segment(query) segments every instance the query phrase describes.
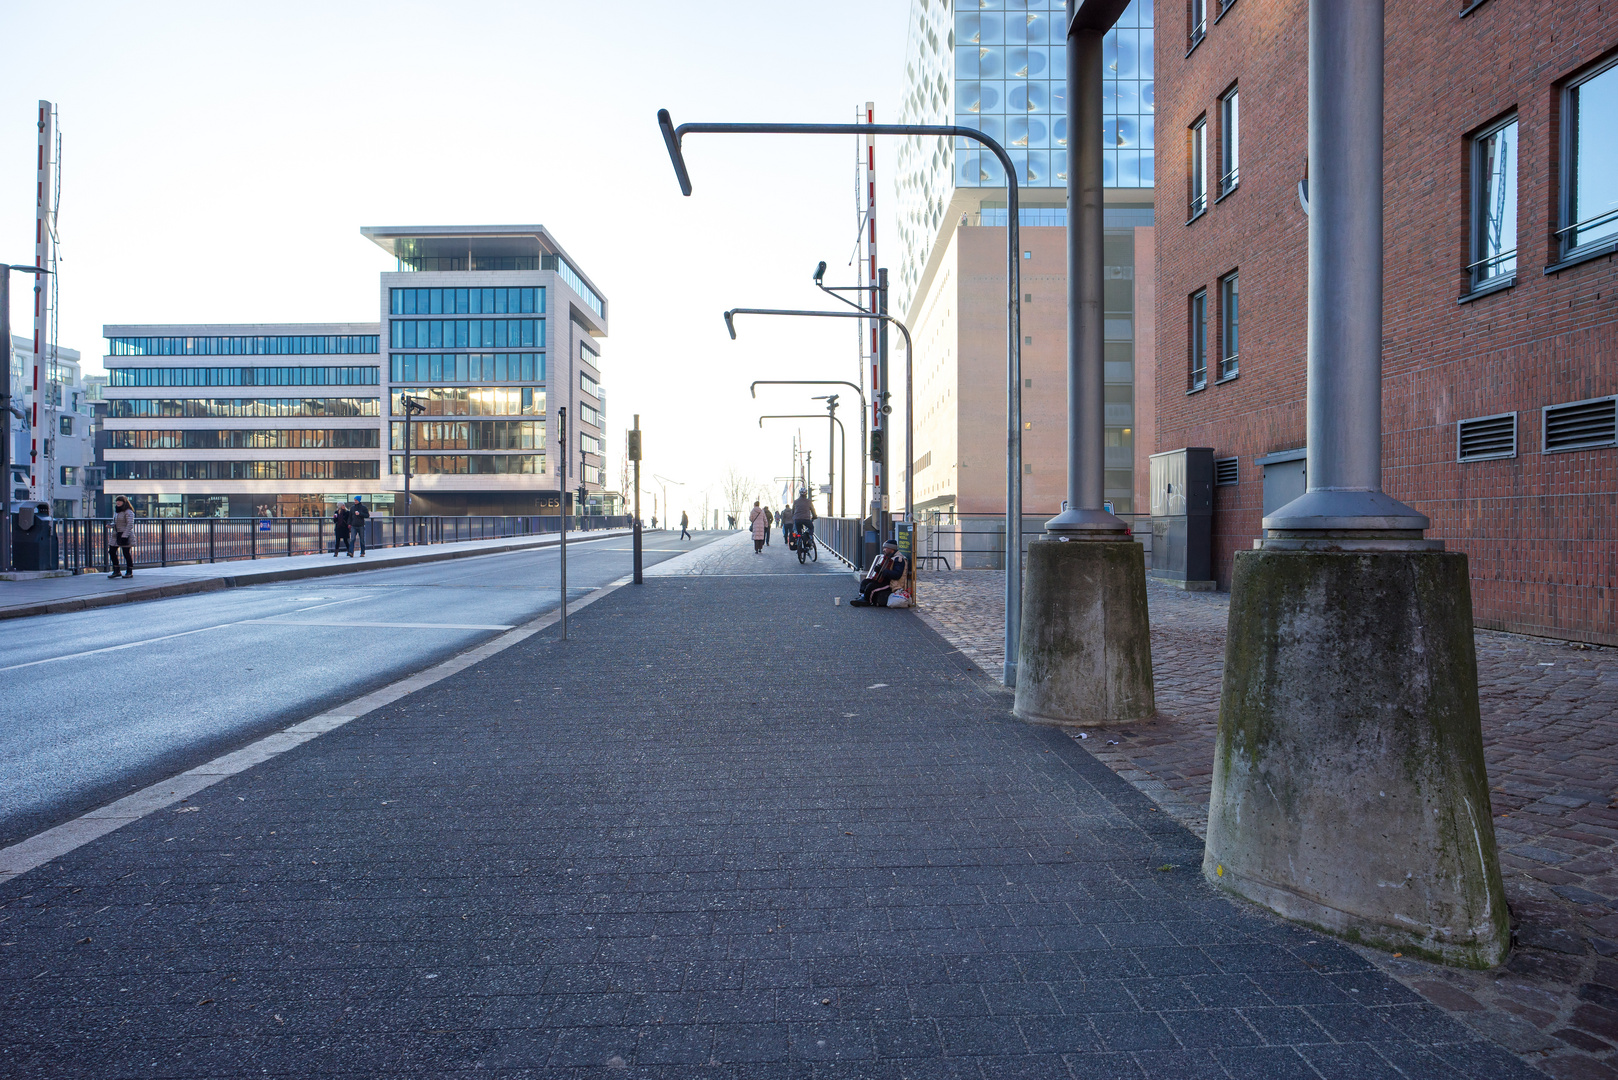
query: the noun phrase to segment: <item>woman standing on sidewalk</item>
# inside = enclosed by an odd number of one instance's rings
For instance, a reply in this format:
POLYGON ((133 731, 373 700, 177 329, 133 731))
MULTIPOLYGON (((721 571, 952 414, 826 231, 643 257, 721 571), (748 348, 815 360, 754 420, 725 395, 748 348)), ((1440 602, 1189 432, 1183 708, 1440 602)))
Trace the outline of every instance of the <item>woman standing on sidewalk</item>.
POLYGON ((764 545, 769 525, 764 512, 757 500, 749 515, 752 537, 755 547, 755 553, 761 553, 764 545))
POLYGON ((122 551, 126 569, 122 577, 133 578, 133 530, 135 518, 131 505, 125 496, 119 495, 115 501, 115 513, 113 517, 112 530, 108 551, 111 567, 110 579, 120 577, 119 571, 118 552, 122 551))
POLYGON ((353 547, 351 527, 352 519, 347 506, 340 504, 336 509, 332 518, 334 529, 333 558, 338 557, 340 551, 346 543, 349 557, 353 558, 353 547))

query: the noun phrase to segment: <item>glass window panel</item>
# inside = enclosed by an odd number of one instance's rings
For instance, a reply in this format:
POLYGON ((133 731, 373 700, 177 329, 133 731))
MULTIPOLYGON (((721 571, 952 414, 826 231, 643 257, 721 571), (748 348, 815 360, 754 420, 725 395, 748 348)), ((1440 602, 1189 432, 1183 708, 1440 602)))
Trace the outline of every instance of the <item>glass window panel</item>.
POLYGON ((1106 33, 1103 38, 1103 66, 1104 78, 1116 78, 1118 74, 1118 30, 1114 29, 1106 33))
MULTIPOLYGON (((959 80, 976 80, 980 75, 980 69, 978 48, 974 45, 960 45, 955 51, 955 77, 959 80)), ((959 83, 957 89, 957 99, 959 102, 959 83)))
POLYGON ((958 11, 955 18, 956 41, 958 45, 976 44, 980 43, 981 16, 975 12, 970 13, 958 11))
POLYGON ((1026 13, 1021 11, 1010 11, 1004 16, 1003 29, 1005 43, 1014 46, 1027 44, 1027 20, 1026 13))
MULTIPOLYGON (((1043 45, 1048 41, 1054 21, 1047 13, 1031 11, 1026 15, 1026 23, 1025 36, 1029 45, 1043 45)), ((1056 20, 1056 25, 1060 25, 1060 20, 1056 20)))
POLYGON ((403 357, 403 379, 406 381, 417 381, 417 365, 418 357, 414 354, 405 354, 403 357))
POLYGON ((482 314, 494 314, 493 301, 494 288, 490 287, 481 290, 482 296, 482 314))
POLYGON ((1151 115, 1144 115, 1139 117, 1139 141, 1142 149, 1152 149, 1155 144, 1155 117, 1151 115))
POLYGON ((505 313, 508 311, 507 298, 507 290, 504 288, 496 288, 494 292, 495 307, 494 309, 496 313, 505 313))
POLYGON ((438 348, 443 346, 442 336, 443 322, 438 320, 431 320, 426 323, 428 331, 428 341, 424 344, 430 348, 438 348))
POLYGON ((1121 79, 1131 79, 1138 78, 1140 73, 1139 57, 1140 51, 1140 31, 1133 29, 1122 29, 1115 31, 1117 38, 1117 61, 1116 76, 1121 79))
POLYGON ((1117 150, 1103 150, 1103 180, 1104 186, 1117 187, 1117 150))
POLYGON ((470 300, 469 313, 474 314, 482 314, 482 289, 469 289, 470 295, 470 300))
POLYGON ((1139 83, 1133 80, 1120 80, 1114 84, 1116 96, 1116 112, 1120 114, 1137 114, 1140 110, 1139 83))
POLYGON ((459 382, 463 382, 467 381, 468 375, 468 359, 467 354, 457 354, 455 358, 455 381, 459 382))
POLYGON ((430 366, 429 381, 436 382, 442 382, 444 373, 443 368, 443 359, 442 354, 436 354, 431 357, 430 366))
POLYGON ((1571 93, 1573 108, 1572 120, 1576 159, 1573 164, 1573 175, 1570 224, 1582 225, 1566 234, 1571 248, 1618 237, 1618 66, 1614 66, 1575 87, 1571 93))
MULTIPOLYGON (((984 45, 978 49, 979 80, 995 80, 1004 78, 1006 71, 1006 59, 1004 47, 984 45)), ((984 108, 990 107, 985 103, 984 108)))
POLYGON ((1006 78, 1025 79, 1031 76, 1029 51, 1025 48, 1011 48, 1007 50, 1005 72, 1006 78))
POLYGON ((534 363, 535 358, 533 354, 523 354, 522 359, 522 379, 525 381, 533 381, 535 377, 534 372, 535 368, 534 363))
POLYGON ((1141 182, 1140 177, 1140 154, 1138 150, 1128 149, 1120 149, 1118 153, 1118 187, 1139 187, 1141 182))
POLYGON ((402 312, 406 314, 415 314, 416 308, 416 299, 415 290, 411 289, 396 290, 396 295, 400 295, 402 302, 402 312))
POLYGON ((429 313, 436 314, 443 314, 443 290, 439 288, 429 290, 429 313))
POLYGON ((495 381, 499 382, 503 382, 507 381, 507 358, 506 354, 498 354, 495 358, 495 381))
POLYGON ((1139 74, 1142 79, 1153 79, 1154 32, 1152 29, 1143 29, 1139 33, 1139 43, 1140 57, 1139 74))
POLYGON ((985 45, 1000 44, 1004 42, 1004 16, 998 13, 982 12, 977 16, 979 27, 979 43, 985 45))
POLYGON ((531 288, 523 288, 521 291, 521 310, 525 313, 532 313, 534 309, 534 290, 531 288))

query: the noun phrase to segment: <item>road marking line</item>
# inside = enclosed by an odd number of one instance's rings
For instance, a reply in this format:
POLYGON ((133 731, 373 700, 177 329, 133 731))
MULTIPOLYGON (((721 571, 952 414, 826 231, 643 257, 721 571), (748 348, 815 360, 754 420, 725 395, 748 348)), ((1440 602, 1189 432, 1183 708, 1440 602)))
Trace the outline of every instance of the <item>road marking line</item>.
MULTIPOLYGON (((0 850, 0 885, 37 868, 119 828, 172 805, 232 776, 251 768, 345 724, 474 665, 530 637, 559 621, 560 611, 553 611, 446 661, 371 692, 332 711, 311 717, 210 761, 0 850)), ((628 583, 623 577, 567 605, 571 615, 628 583)))
POLYGON ((391 622, 364 622, 309 620, 288 621, 274 617, 245 621, 252 623, 284 626, 381 628, 439 629, 505 631, 515 629, 514 625, 506 624, 454 624, 391 622))
MULTIPOLYGON (((243 625, 264 620, 250 619, 215 625, 182 632, 69 654, 41 659, 0 668, 1 673, 56 662, 69 660, 171 640, 214 630, 243 625)), ((352 602, 350 598, 298 609, 286 614, 291 615, 352 602)))

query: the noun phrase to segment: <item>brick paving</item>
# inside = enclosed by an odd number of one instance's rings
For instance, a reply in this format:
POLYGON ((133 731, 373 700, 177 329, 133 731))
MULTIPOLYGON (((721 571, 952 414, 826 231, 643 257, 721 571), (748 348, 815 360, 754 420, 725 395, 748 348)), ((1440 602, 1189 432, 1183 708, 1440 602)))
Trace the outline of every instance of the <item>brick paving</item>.
POLYGON ((0 1076, 479 1075, 558 1077, 801 1077, 1518 1078, 1534 1075, 1515 1057, 1378 971, 1354 950, 1230 901, 1201 880, 1199 839, 1062 733, 1012 720, 1007 694, 909 612, 849 609, 847 577, 795 573, 659 578, 614 592, 572 617, 568 643, 547 631, 0 887, 0 1076))
MULTIPOLYGON (((1375 964, 1553 1077, 1618 1079, 1618 811, 1618 651, 1481 630, 1476 634, 1483 729, 1502 868, 1514 923, 1514 954, 1502 968, 1486 973, 1458 972, 1360 949, 1375 964)), ((1148 582, 1158 714, 1149 722, 1111 731, 1076 733, 1092 753, 1199 835, 1205 834, 1229 594, 1190 593, 1148 582)), ((996 572, 928 574, 922 616, 989 673, 1001 670, 1002 577, 996 572)))

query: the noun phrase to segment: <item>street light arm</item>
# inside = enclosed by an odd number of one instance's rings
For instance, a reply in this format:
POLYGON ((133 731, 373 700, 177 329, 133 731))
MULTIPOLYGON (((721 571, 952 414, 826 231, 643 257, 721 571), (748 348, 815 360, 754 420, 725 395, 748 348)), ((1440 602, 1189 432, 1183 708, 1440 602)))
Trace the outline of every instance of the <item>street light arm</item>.
POLYGON ((724 314, 724 320, 731 339, 736 341, 737 337, 733 321, 734 311, 726 311, 724 314))
POLYGON ((911 336, 904 322, 896 316, 882 313, 860 310, 848 312, 786 309, 768 309, 734 308, 725 313, 726 323, 732 327, 732 337, 734 338, 733 316, 742 314, 753 315, 839 318, 869 319, 889 322, 899 329, 906 342, 907 355, 913 355, 911 336))

